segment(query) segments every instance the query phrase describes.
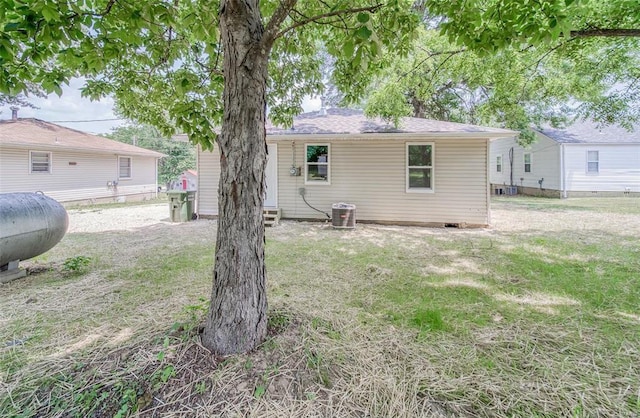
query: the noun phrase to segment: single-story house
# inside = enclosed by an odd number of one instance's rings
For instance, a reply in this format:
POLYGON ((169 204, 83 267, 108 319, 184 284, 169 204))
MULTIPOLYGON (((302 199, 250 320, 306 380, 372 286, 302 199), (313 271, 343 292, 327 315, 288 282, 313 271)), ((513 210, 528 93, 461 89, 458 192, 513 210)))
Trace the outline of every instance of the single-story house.
POLYGON ((178 190, 197 191, 198 175, 196 170, 189 169, 184 171, 176 178, 168 183, 168 190, 178 190))
MULTIPOLYGON (((517 135, 514 131, 470 125, 405 117, 396 128, 379 119, 367 119, 361 111, 345 109, 329 109, 300 115, 294 119, 293 127, 287 129, 267 124, 268 160, 266 170, 267 191, 264 204, 266 208, 277 208, 284 219, 322 219, 332 211, 332 204, 342 202, 356 205, 356 221, 397 224, 482 227, 490 224, 490 197, 488 167, 489 143, 493 139, 517 135)), ((197 209, 199 217, 215 217, 218 213, 218 186, 220 167, 219 149, 216 145, 213 152, 198 150, 199 181, 197 199, 197 209)))
POLYGON ((105 202, 149 199, 157 196, 157 162, 164 154, 68 128, 33 118, 18 118, 14 111, 13 119, 0 121, 0 193, 19 192, 42 192, 60 202, 105 202))
POLYGON ((527 148, 520 146, 514 138, 500 139, 491 143, 491 182, 494 193, 518 193, 554 197, 607 196, 640 195, 640 125, 632 132, 618 126, 609 126, 600 128, 593 122, 577 122, 564 129, 545 128, 536 133, 536 141, 527 148))

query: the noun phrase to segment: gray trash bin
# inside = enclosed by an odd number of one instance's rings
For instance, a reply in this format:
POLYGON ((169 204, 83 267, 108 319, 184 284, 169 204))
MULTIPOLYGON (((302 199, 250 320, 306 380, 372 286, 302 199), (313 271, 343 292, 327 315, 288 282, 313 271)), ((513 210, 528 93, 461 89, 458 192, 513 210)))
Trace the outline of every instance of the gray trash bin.
POLYGON ((339 229, 354 229, 356 225, 356 206, 352 204, 342 203, 336 203, 332 205, 332 227, 339 229))

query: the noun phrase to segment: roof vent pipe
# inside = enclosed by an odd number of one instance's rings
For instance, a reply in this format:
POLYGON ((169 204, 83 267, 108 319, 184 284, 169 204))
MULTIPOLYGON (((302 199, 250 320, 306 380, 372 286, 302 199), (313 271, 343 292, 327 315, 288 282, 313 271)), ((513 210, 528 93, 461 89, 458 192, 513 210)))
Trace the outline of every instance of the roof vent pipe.
POLYGON ((21 109, 17 106, 12 106, 10 108, 12 112, 12 120, 15 121, 18 119, 18 110, 21 109))
POLYGON ((323 96, 320 97, 321 103, 321 107, 319 113, 321 116, 325 116, 327 113, 325 105, 325 97, 323 96))

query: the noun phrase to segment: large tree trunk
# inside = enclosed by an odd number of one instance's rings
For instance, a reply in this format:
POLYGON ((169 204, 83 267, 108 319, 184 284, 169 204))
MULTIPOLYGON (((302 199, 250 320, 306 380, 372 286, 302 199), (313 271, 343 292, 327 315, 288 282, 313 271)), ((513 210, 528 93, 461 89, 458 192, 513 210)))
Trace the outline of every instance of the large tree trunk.
POLYGON ((264 31, 257 0, 228 0, 220 2, 220 26, 224 52, 224 117, 218 143, 221 155, 221 175, 219 185, 219 212, 213 287, 210 308, 202 338, 204 346, 220 355, 224 355, 248 351, 254 348, 264 340, 267 328, 266 319, 267 302, 266 297, 266 274, 264 260, 264 223, 262 214, 265 185, 264 175, 267 152, 265 128, 267 68, 269 52, 259 46, 264 31))

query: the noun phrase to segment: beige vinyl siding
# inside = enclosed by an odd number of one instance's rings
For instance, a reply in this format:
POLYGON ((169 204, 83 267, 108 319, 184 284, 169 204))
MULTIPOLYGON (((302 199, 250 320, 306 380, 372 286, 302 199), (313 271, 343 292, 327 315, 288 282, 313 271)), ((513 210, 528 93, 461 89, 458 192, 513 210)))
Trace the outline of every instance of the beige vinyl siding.
MULTIPOLYGON (((406 193, 406 143, 414 140, 355 141, 351 142, 321 140, 331 144, 330 166, 331 184, 305 184, 304 178, 305 144, 321 143, 306 139, 289 141, 278 140, 278 205, 284 218, 320 219, 326 217, 307 206, 299 194, 299 188, 305 188, 307 201, 313 206, 329 214, 333 203, 344 202, 356 205, 358 220, 417 223, 463 223, 485 225, 489 223, 489 211, 487 199, 487 141, 482 139, 429 139, 434 145, 434 193, 406 193), (291 176, 290 170, 292 163, 303 169, 301 176, 291 176)), ((215 152, 199 152, 199 169, 200 177, 199 196, 200 214, 217 214, 217 184, 219 177, 219 161, 217 147, 215 152)))
MULTIPOLYGON (((366 141, 353 142, 331 141, 331 185, 318 185, 304 184, 304 176, 290 176, 289 169, 293 160, 291 142, 279 142, 279 204, 284 218, 323 218, 321 214, 308 207, 299 195, 299 188, 305 187, 307 201, 313 206, 330 214, 332 203, 344 202, 354 204, 357 208, 357 218, 361 220, 395 222, 488 224, 486 166, 486 142, 482 140, 432 139, 434 146, 434 193, 406 193, 406 143, 415 141, 366 141)), ((304 144, 314 144, 314 141, 295 141, 295 162, 304 161, 304 144)))
POLYGON ((197 214, 201 216, 214 216, 218 214, 218 185, 220 174, 220 162, 218 145, 215 143, 213 151, 204 151, 198 146, 198 168, 197 214))
POLYGON ((113 198, 138 194, 147 194, 155 196, 157 192, 156 173, 156 158, 132 156, 132 179, 118 179, 118 159, 117 155, 92 154, 73 152, 51 151, 51 173, 31 173, 29 162, 29 149, 0 147, 0 192, 32 192, 41 191, 61 202, 90 199, 113 198), (118 181, 117 188, 107 187, 109 181, 118 181))
POLYGON ((626 187, 632 192, 640 192, 640 144, 565 144, 565 170, 567 191, 572 192, 624 192, 626 187), (587 173, 587 151, 599 151, 599 173, 587 173))

